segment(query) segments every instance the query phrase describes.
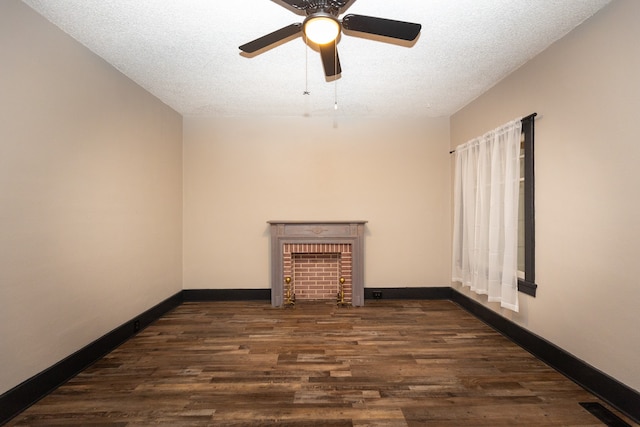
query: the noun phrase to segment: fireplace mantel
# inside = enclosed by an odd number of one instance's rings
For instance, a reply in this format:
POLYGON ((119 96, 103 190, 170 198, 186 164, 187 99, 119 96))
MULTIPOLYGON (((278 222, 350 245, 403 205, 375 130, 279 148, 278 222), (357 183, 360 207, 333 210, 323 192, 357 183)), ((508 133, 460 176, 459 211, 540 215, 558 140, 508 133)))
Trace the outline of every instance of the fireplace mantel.
POLYGON ((367 222, 363 220, 337 221, 333 220, 328 221, 272 220, 267 222, 271 225, 271 300, 274 307, 282 307, 284 300, 283 249, 285 244, 350 244, 352 248, 352 306, 364 306, 364 227, 367 222))

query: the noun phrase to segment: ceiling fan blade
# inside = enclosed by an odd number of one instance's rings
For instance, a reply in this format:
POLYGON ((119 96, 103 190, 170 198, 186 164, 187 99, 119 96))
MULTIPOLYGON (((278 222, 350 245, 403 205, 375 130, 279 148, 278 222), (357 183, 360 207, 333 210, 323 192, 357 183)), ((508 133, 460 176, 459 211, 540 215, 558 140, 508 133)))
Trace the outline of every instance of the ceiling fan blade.
POLYGON ((367 33, 409 41, 413 40, 417 37, 421 30, 421 24, 393 20, 368 16, 349 14, 344 17, 342 21, 343 28, 354 31, 367 33))
POLYGON ((247 53, 252 53, 276 43, 294 35, 301 34, 302 24, 300 23, 295 23, 275 31, 243 45, 239 46, 239 49, 247 53))
POLYGON ((335 76, 341 74, 341 68, 335 39, 333 42, 322 45, 319 45, 322 60, 326 76, 329 77, 335 76))

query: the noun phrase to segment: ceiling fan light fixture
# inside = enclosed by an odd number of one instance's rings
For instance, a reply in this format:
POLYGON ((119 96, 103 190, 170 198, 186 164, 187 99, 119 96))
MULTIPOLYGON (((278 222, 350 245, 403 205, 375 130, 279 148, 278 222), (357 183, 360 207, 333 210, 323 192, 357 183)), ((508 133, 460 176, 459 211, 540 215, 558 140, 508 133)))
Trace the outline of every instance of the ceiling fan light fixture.
POLYGON ((304 33, 306 38, 317 44, 322 45, 332 42, 337 38, 340 32, 340 24, 336 18, 329 14, 323 13, 317 13, 307 17, 303 24, 304 33))

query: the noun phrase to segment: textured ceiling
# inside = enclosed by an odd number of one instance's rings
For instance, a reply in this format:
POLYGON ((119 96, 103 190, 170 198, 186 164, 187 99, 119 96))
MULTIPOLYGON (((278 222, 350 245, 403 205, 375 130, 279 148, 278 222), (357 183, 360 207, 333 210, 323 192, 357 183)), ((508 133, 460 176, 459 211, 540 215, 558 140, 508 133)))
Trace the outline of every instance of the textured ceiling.
POLYGON ((484 92, 607 4, 608 0, 356 0, 346 12, 420 23, 423 29, 415 44, 408 46, 343 34, 338 46, 343 72, 337 81, 326 81, 318 53, 305 45, 300 37, 250 58, 242 56, 238 46, 304 18, 277 0, 22 0, 27 4, 167 104, 184 115, 213 116, 318 116, 335 114, 333 102, 337 99, 339 114, 361 116, 414 115, 434 117, 451 115, 484 92))

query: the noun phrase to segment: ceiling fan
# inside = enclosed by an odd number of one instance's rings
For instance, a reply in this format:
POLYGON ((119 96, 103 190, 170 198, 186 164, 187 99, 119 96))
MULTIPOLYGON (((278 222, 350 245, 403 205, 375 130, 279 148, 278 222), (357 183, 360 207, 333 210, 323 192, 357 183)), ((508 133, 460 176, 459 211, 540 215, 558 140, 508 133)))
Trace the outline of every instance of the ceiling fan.
POLYGON ((420 24, 368 16, 349 14, 338 20, 339 15, 345 11, 353 0, 279 0, 287 5, 306 14, 306 17, 302 23, 294 23, 240 46, 239 49, 248 54, 253 54, 267 47, 295 36, 303 35, 306 43, 317 46, 320 52, 326 77, 332 77, 338 75, 342 72, 337 51, 337 44, 341 29, 397 39, 407 41, 414 41, 422 29, 420 24))

